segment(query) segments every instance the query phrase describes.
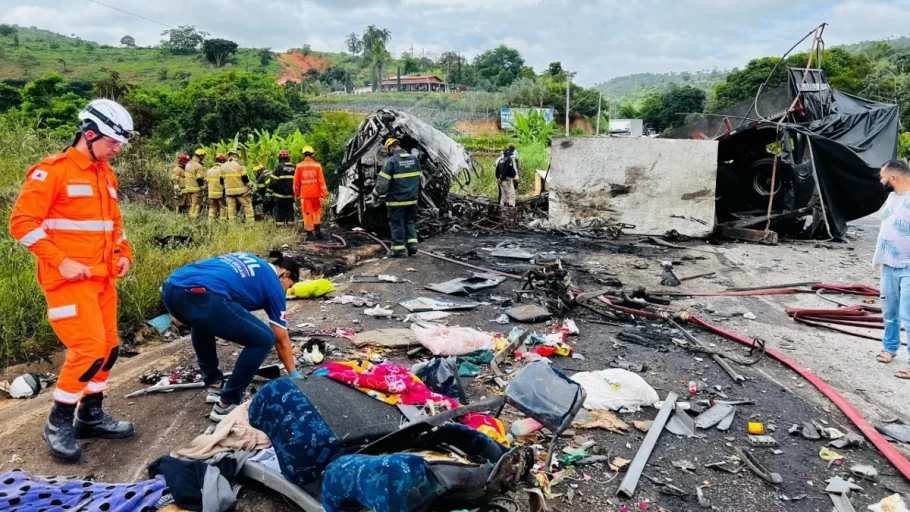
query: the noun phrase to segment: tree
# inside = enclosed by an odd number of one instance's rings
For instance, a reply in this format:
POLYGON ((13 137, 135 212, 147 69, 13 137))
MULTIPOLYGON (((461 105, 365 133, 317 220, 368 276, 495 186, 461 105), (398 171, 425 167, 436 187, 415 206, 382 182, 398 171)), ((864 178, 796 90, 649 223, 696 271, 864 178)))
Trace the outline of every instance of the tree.
POLYGON ((58 58, 57 61, 59 63, 62 65, 63 71, 64 73, 68 72, 67 63, 67 61, 66 60, 62 58, 58 58))
POLYGON ((550 63, 548 67, 547 72, 551 77, 559 77, 564 76, 564 71, 560 61, 556 61, 550 63))
POLYGON ((13 45, 14 47, 18 47, 20 46, 20 42, 19 38, 18 31, 17 32, 13 34, 13 45))
POLYGON ((509 105, 517 107, 532 106, 542 108, 547 95, 547 90, 543 82, 540 79, 536 78, 521 78, 513 83, 505 92, 509 105))
POLYGON ((169 145, 174 147, 178 142, 211 143, 224 139, 232 139, 238 134, 244 139, 256 129, 274 130, 281 124, 292 119, 294 114, 289 102, 289 97, 284 88, 276 83, 272 77, 261 73, 254 74, 231 71, 208 76, 191 82, 184 89, 172 94, 167 119, 158 129, 158 133, 167 134, 169 145))
POLYGON ((237 52, 238 46, 235 42, 229 40, 216 38, 205 40, 202 46, 203 53, 208 61, 212 63, 217 67, 221 67, 226 62, 229 57, 237 52))
POLYGON ((118 101, 135 85, 125 82, 122 78, 119 72, 105 68, 101 68, 101 71, 109 73, 107 78, 97 80, 94 84, 93 91, 93 96, 106 98, 114 101, 118 101))
POLYGON ((162 42, 162 46, 175 54, 190 54, 198 52, 209 33, 196 30, 195 26, 179 26, 178 28, 166 30, 161 33, 162 36, 167 36, 167 40, 162 42))
POLYGON ((126 35, 121 38, 120 43, 122 45, 129 48, 134 48, 136 47, 136 43, 135 39, 131 36, 130 35, 126 35))
POLYGON ((420 67, 417 59, 416 59, 408 52, 404 52, 401 57, 403 64, 402 74, 407 75, 419 72, 420 71, 420 67))
POLYGON ((6 37, 17 34, 19 30, 15 26, 7 24, 0 24, 0 37, 6 37))
POLYGON ((22 95, 19 89, 5 84, 0 84, 0 114, 14 108, 18 108, 22 102, 22 95))
POLYGON ((373 25, 369 25, 365 31, 362 37, 363 50, 366 52, 370 52, 380 41, 384 47, 391 41, 391 32, 387 29, 380 29, 373 25))
POLYGON ((635 119, 639 116, 633 104, 628 103, 621 106, 618 113, 618 119, 635 119))
POLYGON ((64 80, 58 75, 54 73, 48 76, 38 79, 26 85, 22 92, 22 101, 21 110, 28 118, 33 119, 42 127, 57 130, 59 134, 69 134, 76 129, 77 115, 88 101, 71 92, 65 92, 63 86, 64 80))
POLYGON ((686 124, 686 114, 703 112, 706 96, 705 92, 692 86, 687 85, 680 87, 675 87, 666 92, 661 99, 662 122, 661 126, 663 130, 675 128, 686 124))
POLYGON ((346 37, 345 42, 346 48, 350 51, 352 56, 354 56, 362 50, 362 43, 360 39, 356 33, 352 32, 346 37))
POLYGON ((304 44, 301 49, 301 52, 304 57, 308 56, 311 52, 311 45, 309 44, 304 44))
POLYGON ((263 67, 268 66, 273 58, 273 54, 269 48, 262 48, 258 50, 257 54, 260 60, 260 65, 263 67))
POLYGON ((487 80, 493 85, 499 87, 504 87, 509 85, 517 79, 524 65, 524 60, 518 50, 501 45, 495 49, 488 50, 474 58, 474 66, 481 77, 487 80))
POLYGON ((373 81, 373 90, 376 91, 380 89, 382 81, 386 78, 384 68, 391 60, 391 55, 387 50, 384 43, 381 39, 374 42, 369 52, 365 54, 368 58, 375 78, 373 81))

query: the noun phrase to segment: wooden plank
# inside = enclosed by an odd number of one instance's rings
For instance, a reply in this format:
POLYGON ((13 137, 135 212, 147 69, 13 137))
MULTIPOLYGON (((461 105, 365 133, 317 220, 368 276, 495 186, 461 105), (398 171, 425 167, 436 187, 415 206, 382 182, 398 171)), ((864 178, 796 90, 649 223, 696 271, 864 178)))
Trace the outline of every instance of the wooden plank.
POLYGON ((727 225, 720 225, 717 231, 723 237, 753 242, 766 245, 778 245, 779 241, 777 233, 773 231, 767 231, 732 227, 727 225))

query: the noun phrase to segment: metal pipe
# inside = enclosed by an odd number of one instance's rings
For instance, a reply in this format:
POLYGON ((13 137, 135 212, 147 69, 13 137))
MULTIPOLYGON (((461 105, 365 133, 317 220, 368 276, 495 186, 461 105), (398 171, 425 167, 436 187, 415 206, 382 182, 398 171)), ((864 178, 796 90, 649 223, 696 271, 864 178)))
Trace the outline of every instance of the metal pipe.
POLYGON ((639 480, 646 464, 675 406, 678 395, 673 392, 669 392, 663 404, 639 449, 628 468, 627 472, 620 485, 617 493, 629 498, 633 496, 639 480))

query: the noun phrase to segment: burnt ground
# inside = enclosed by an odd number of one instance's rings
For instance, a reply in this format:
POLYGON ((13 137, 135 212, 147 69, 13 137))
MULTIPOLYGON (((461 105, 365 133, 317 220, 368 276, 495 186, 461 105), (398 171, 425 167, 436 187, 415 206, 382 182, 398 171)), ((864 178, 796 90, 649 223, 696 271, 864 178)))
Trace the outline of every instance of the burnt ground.
MULTIPOLYGON (((826 441, 811 441, 786 433, 791 424, 814 420, 847 432, 859 432, 831 403, 783 366, 767 358, 752 367, 733 366, 751 380, 738 386, 707 355, 691 353, 669 342, 681 336, 654 322, 605 325, 601 316, 580 308, 570 314, 582 332, 570 342, 585 359, 553 358, 553 366, 568 373, 603 369, 617 356, 650 366, 642 375, 663 397, 672 390, 688 401, 687 383, 692 380, 704 381, 704 388, 692 400, 717 398, 715 385, 730 399, 751 399, 755 404, 739 406, 730 432, 705 430, 703 439, 685 439, 663 432, 644 474, 690 492, 686 498, 665 495, 652 481, 643 477, 632 500, 614 497, 623 473, 617 475, 601 464, 577 468, 578 478, 553 487, 553 493, 574 493, 571 503, 565 495, 550 502, 550 510, 573 511, 637 509, 643 501, 670 511, 701 510, 694 495, 696 485, 706 485, 705 494, 716 510, 795 511, 831 510, 830 500, 823 492, 826 478, 848 476, 847 467, 871 463, 882 475, 879 483, 864 482, 865 493, 850 496, 857 511, 893 492, 906 493, 910 488, 892 466, 872 448, 836 450, 846 457, 842 466, 828 466, 817 454, 826 441), (744 467, 735 475, 703 467, 708 463, 728 460, 736 446, 753 451, 760 462, 783 477, 783 486, 771 487, 744 467), (774 455, 770 448, 750 448, 745 439, 747 420, 756 419, 777 427, 773 434, 783 454, 774 455), (666 351, 628 343, 614 344, 617 332, 631 329, 659 343, 666 351), (682 459, 693 463, 694 473, 676 469, 671 463, 682 459), (805 495, 800 501, 784 501, 782 495, 793 498, 805 495)), ((16 467, 38 474, 68 474, 114 482, 139 481, 151 461, 190 440, 210 424, 203 392, 183 392, 126 399, 122 396, 143 386, 138 379, 145 371, 192 364, 194 357, 188 339, 141 348, 141 355, 120 361, 112 374, 113 389, 108 402, 113 413, 137 423, 137 435, 131 440, 86 442, 83 462, 77 465, 59 465, 47 455, 39 433, 51 401, 48 392, 33 400, 0 402, 0 472, 16 467)), ((441 236, 424 244, 422 249, 467 259, 474 264, 521 272, 522 263, 492 259, 486 250, 508 240, 564 260, 576 285, 588 291, 604 287, 602 283, 618 278, 627 287, 658 288, 660 260, 676 260, 679 277, 717 270, 717 278, 688 281, 679 289, 700 290, 806 280, 803 274, 816 272, 809 260, 802 274, 787 260, 776 263, 791 269, 770 275, 763 267, 769 258, 751 262, 740 254, 755 247, 732 243, 719 248, 697 243, 696 251, 578 239, 551 233, 476 235, 465 232, 441 236)), ((827 367, 799 342, 820 339, 836 342, 831 334, 793 325, 777 303, 757 299, 703 298, 673 302, 723 327, 763 338, 776 348, 798 346, 788 353, 822 374, 827 367), (751 323, 740 316, 747 310, 759 318, 751 323)), ((408 260, 369 260, 334 278, 342 294, 380 293, 382 304, 395 304, 402 297, 438 295, 422 289, 426 284, 469 275, 470 270, 422 255, 408 260), (350 275, 394 274, 414 282, 409 284, 368 283, 349 284, 350 275)), ((406 326, 398 320, 364 316, 363 308, 315 301, 293 301, 288 309, 290 326, 311 322, 321 329, 341 327, 363 329, 406 326)), ((587 438, 596 442, 592 452, 632 459, 645 435, 635 429, 626 434, 579 430, 563 444, 578 446, 587 438)), ((492 303, 448 319, 450 324, 506 333, 514 326, 494 323, 502 308, 492 303)), ((278 496, 250 486, 241 495, 240 510, 293 510, 278 496)), ((359 258, 370 258, 370 248, 355 247, 345 252, 303 255, 321 263, 330 255, 335 272, 353 263, 343 255, 360 251, 359 258)), ((466 385, 473 399, 496 392, 487 369, 466 385)), ((693 329, 694 334, 719 350, 747 356, 742 346, 693 329)), ((521 284, 511 280, 473 297, 510 296, 521 284)), ((803 259, 802 246, 797 244, 754 250, 774 255, 794 253, 803 259)), ((640 412, 620 415, 625 421, 654 419, 658 411, 648 407, 640 412)), ((354 352, 345 339, 331 339, 339 349, 331 359, 344 359, 354 352)), ((239 348, 226 343, 220 349, 226 367, 239 348)), ((383 354, 392 362, 412 364, 402 350, 383 354)), ((30 366, 28 371, 55 371, 57 360, 30 366)), ((875 396, 875 378, 863 376, 865 396, 875 396)), ((854 341, 852 346, 876 353, 874 342, 854 341)), ((872 403, 875 410, 905 413, 886 403, 872 403)), ((17 374, 25 368, 10 368, 3 377, 17 374)), ((854 402, 866 414, 870 405, 854 402)), ((522 326, 542 331, 545 324, 522 326)), ((842 353, 833 355, 847 361, 852 356, 842 353)), ((404 315, 405 309, 395 305, 395 313, 404 315)), ((516 415, 505 415, 507 426, 516 415)), ((854 385, 846 394, 853 401, 854 385)))

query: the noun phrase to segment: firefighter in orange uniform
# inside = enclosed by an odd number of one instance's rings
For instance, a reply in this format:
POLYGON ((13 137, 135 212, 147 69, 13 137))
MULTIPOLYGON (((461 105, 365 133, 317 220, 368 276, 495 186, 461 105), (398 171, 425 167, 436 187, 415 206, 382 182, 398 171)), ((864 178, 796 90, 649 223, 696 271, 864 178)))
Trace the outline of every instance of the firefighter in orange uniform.
POLYGON ((132 423, 116 421, 102 409, 103 393, 108 390, 108 376, 118 356, 117 299, 115 280, 128 274, 133 257, 123 226, 118 200, 118 182, 108 162, 117 155, 132 134, 133 122, 128 112, 120 105, 110 100, 93 100, 78 116, 81 125, 72 145, 62 153, 48 157, 30 169, 11 214, 10 229, 12 237, 37 256, 38 280, 48 302, 48 318, 55 332, 68 351, 53 395, 54 401, 43 435, 51 454, 66 461, 77 461, 82 455, 76 439, 95 438, 117 439, 131 436, 135 430, 132 423))
POLYGON ((312 159, 316 151, 310 146, 305 146, 303 150, 304 160, 296 166, 294 181, 294 195, 301 199, 304 222, 304 227, 308 235, 315 233, 316 239, 322 239, 321 224, 321 214, 322 206, 328 197, 328 193, 321 164, 312 159))

